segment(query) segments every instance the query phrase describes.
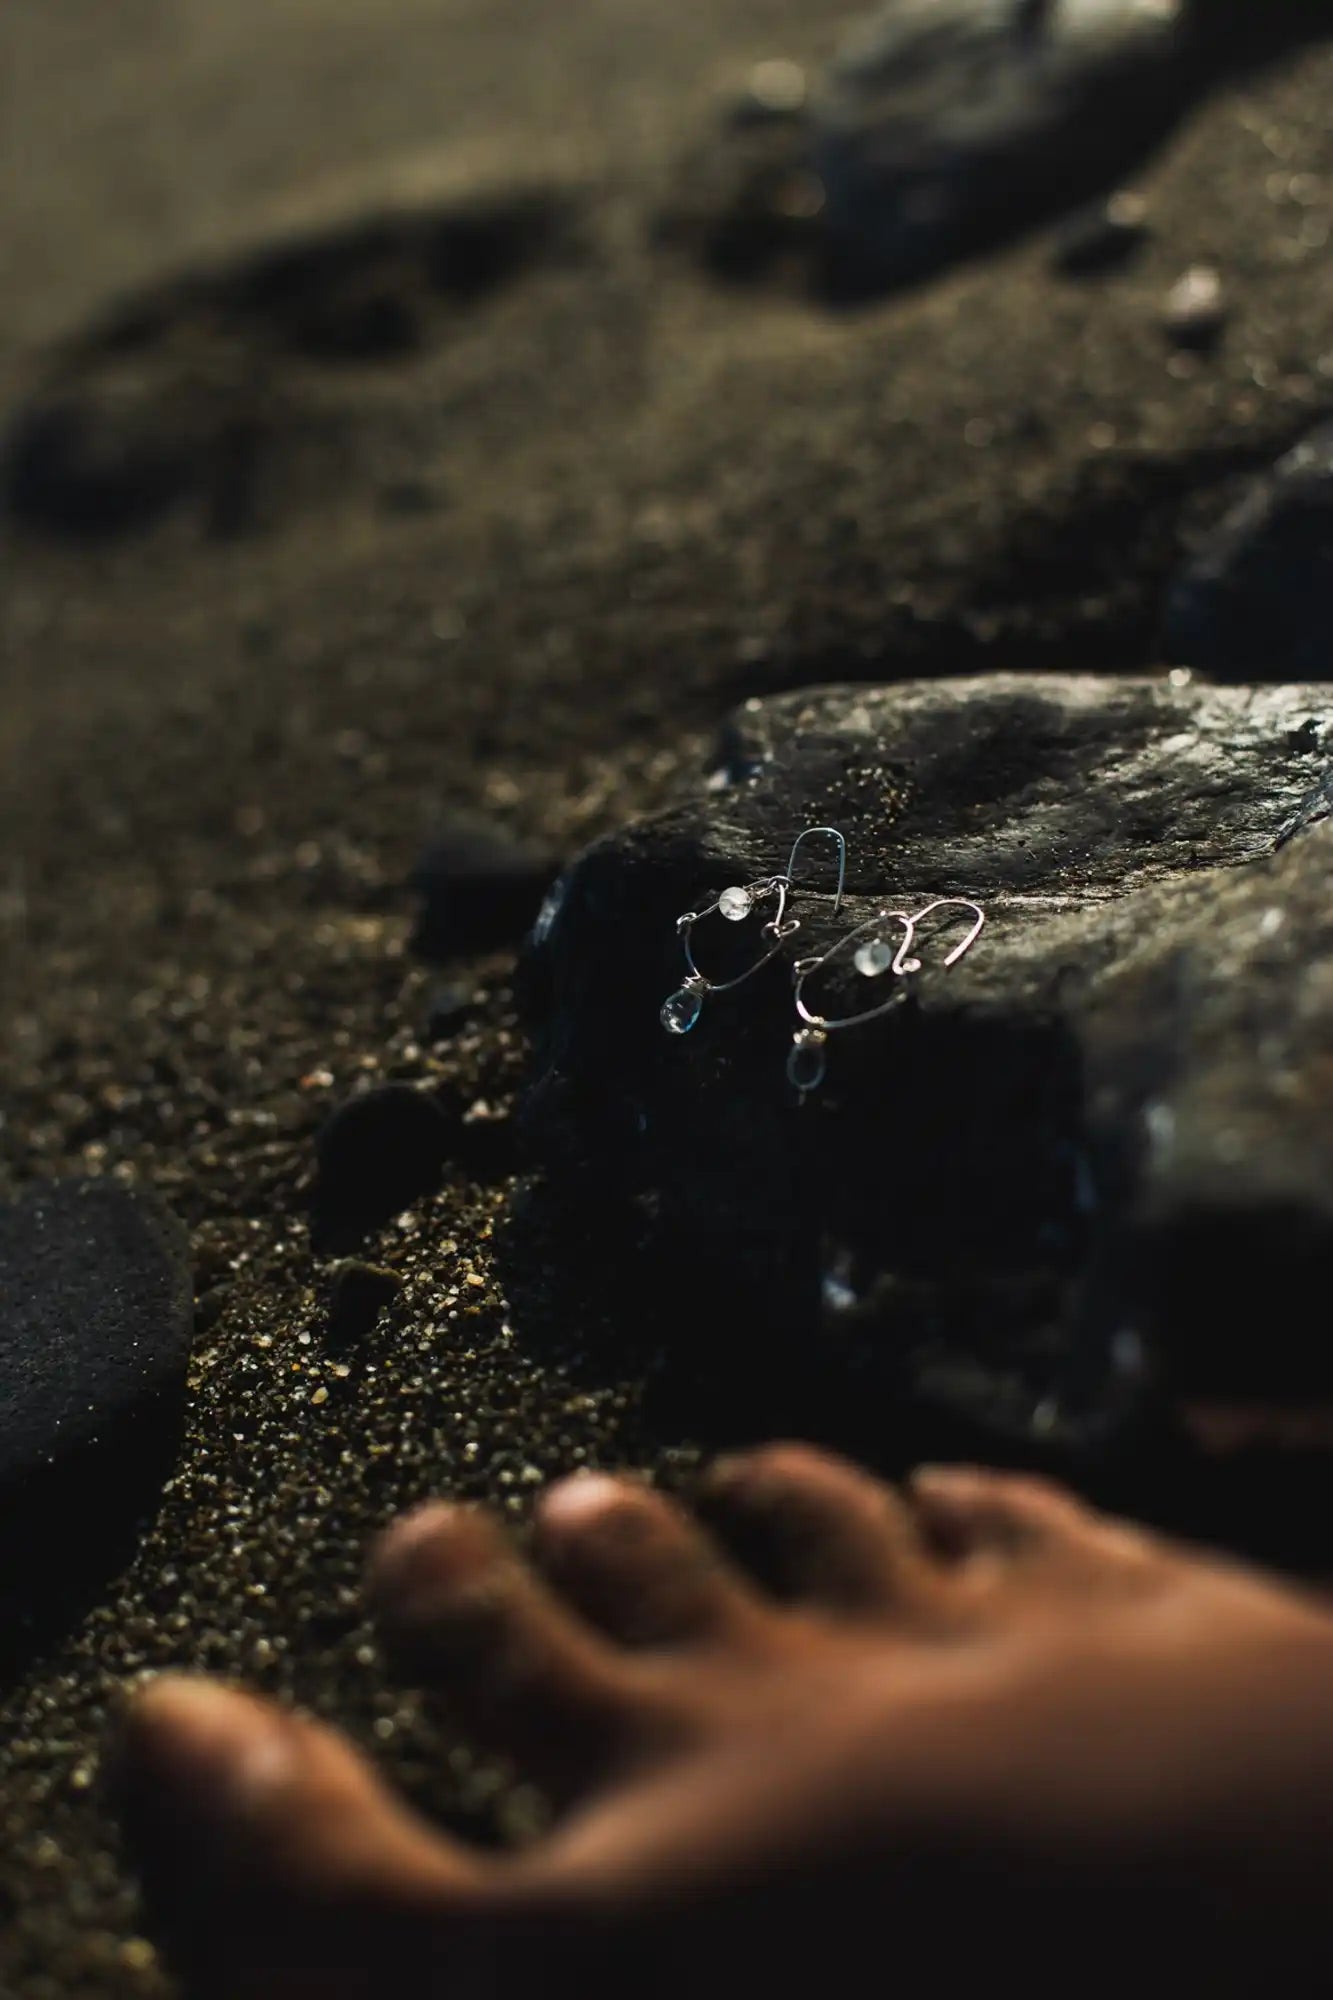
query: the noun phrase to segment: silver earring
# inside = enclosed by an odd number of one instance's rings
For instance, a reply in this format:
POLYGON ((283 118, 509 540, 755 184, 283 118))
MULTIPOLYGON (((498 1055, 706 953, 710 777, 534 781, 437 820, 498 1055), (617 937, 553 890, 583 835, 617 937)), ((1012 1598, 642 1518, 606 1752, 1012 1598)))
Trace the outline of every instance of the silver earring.
POLYGON ((784 942, 800 928, 800 921, 787 915, 788 902, 794 886, 794 871, 799 850, 806 839, 825 834, 838 845, 838 875, 834 915, 842 903, 846 866, 846 841, 837 829, 822 826, 804 829, 794 843, 784 872, 749 883, 726 888, 704 910, 685 912, 676 922, 687 968, 683 985, 666 1000, 659 1013, 663 1027, 673 1035, 684 1035, 694 1028, 707 996, 730 991, 755 975, 778 954, 784 942), (774 903, 776 907, 763 924, 759 936, 768 943, 761 956, 737 976, 721 981, 711 979, 699 969, 693 950, 693 930, 714 913, 733 923, 740 923, 774 903))
POLYGON ((806 981, 840 955, 850 951, 856 972, 869 981, 888 973, 896 980, 921 970, 922 962, 915 954, 917 926, 941 908, 960 908, 972 911, 974 920, 965 937, 944 959, 944 969, 954 966, 978 939, 986 919, 981 907, 965 898, 942 898, 913 913, 886 907, 845 935, 821 956, 797 961, 793 967, 795 1008, 803 1026, 795 1031, 787 1062, 787 1076, 803 1100, 823 1083, 827 1066, 827 1042, 830 1034, 869 1023, 886 1015, 901 1002, 904 989, 896 985, 885 1000, 836 1020, 812 1011, 805 999, 806 981), (903 936, 896 949, 885 933, 887 925, 902 924, 903 936))

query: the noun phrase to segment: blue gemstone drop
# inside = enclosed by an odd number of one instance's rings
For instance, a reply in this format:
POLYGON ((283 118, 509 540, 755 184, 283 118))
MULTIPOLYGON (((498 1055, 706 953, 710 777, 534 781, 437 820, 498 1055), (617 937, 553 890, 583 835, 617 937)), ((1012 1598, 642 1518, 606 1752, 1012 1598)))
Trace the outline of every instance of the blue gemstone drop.
POLYGON ((688 1033, 697 1022, 702 1008, 702 995, 697 991, 687 986, 680 989, 669 997, 660 1010, 660 1018, 663 1026, 670 1034, 681 1035, 688 1033))

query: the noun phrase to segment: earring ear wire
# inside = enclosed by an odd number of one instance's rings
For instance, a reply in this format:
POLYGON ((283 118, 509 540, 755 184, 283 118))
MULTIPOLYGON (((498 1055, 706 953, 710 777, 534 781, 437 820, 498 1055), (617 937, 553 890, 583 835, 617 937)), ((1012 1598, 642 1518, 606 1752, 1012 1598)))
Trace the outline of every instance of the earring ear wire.
POLYGON ((842 903, 845 883, 847 848, 845 837, 839 830, 830 826, 819 826, 805 829, 797 836, 788 859, 786 871, 786 880, 789 888, 794 887, 794 869, 799 849, 806 840, 819 835, 826 835, 835 841, 838 851, 838 877, 835 901, 832 914, 837 915, 842 903))

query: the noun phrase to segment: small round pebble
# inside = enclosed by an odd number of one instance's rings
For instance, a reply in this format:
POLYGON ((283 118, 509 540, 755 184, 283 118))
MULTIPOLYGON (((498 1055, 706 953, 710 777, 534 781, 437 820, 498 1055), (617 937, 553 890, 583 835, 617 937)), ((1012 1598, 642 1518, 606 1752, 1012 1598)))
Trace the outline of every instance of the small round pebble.
POLYGON ((770 58, 756 64, 747 78, 745 90, 733 108, 732 115, 734 123, 741 125, 787 120, 797 117, 805 109, 808 93, 806 72, 799 63, 783 58, 770 58))
POLYGON ((316 1224, 335 1227, 347 1224, 371 1226, 398 1214, 435 1186, 452 1148, 454 1125, 433 1098, 408 1084, 390 1084, 350 1097, 328 1119, 317 1140, 318 1175, 315 1193, 316 1224))
POLYGON ((400 1292, 403 1281, 398 1273, 386 1267, 349 1259, 337 1269, 330 1305, 327 1332, 330 1344, 340 1348, 354 1345, 371 1332, 381 1313, 400 1292))
POLYGON ((1168 293, 1164 308, 1164 324, 1169 337, 1181 348, 1208 349, 1218 341, 1226 323, 1227 312, 1220 274, 1213 267, 1200 264, 1187 270, 1168 293))
POLYGON ((520 840, 501 827, 470 815, 457 814, 442 825, 416 864, 409 883, 423 901, 412 943, 419 956, 436 963, 469 952, 488 952, 519 943, 535 921, 560 865, 549 852, 520 840))

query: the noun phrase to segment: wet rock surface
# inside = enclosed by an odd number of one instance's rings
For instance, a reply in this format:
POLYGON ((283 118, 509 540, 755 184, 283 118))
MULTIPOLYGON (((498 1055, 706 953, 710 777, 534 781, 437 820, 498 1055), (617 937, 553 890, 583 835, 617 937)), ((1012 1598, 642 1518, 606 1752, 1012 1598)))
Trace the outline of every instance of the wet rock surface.
MULTIPOLYGON (((551 1176, 607 1201, 653 1273, 666 1333, 726 1371, 729 1348, 818 1375, 832 1367, 876 1387, 881 1437, 933 1406, 967 1412, 998 1435, 1025 1435, 1085 1453, 1231 1376, 1287 1394, 1324 1385, 1330 1360, 1295 1327, 1253 1352, 1256 1291, 1281 1267, 1297 1295, 1315 1296, 1333 1268, 1333 1128, 1326 1086, 1333 965, 1326 788, 1333 704, 1319 688, 1221 689, 1153 681, 995 676, 965 682, 819 692, 746 705, 696 798, 592 847, 573 869, 558 915, 534 957, 545 1026, 528 1123, 551 1176), (790 904, 802 927, 787 955, 816 956, 881 905, 917 910, 935 897, 970 897, 986 909, 987 928, 964 961, 943 970, 959 926, 917 939, 923 966, 884 1020, 829 1036, 827 1083, 802 1106, 783 1077, 795 1020, 789 965, 775 961, 729 994, 709 994, 688 1037, 663 1034, 657 1008, 683 976, 675 918, 783 867, 796 831, 836 825, 848 838, 847 900, 835 921, 830 867, 806 849, 790 904)), ((693 933, 699 961, 717 981, 763 954, 757 918, 731 926, 714 916, 693 933)), ((834 1019, 889 997, 841 956, 825 977, 817 1010, 834 1019)))
POLYGON ((1170 594, 1165 638, 1169 657, 1221 677, 1316 678, 1333 676, 1333 423, 1323 424, 1251 484, 1216 527, 1207 533, 1170 594))
POLYGON ((99 1445, 104 1447, 182 1392, 192 1324, 192 1294, 188 1247, 181 1225, 149 1197, 105 1182, 73 1182, 39 1187, 0 1211, 0 1501, 12 1504, 30 1482, 99 1445))

